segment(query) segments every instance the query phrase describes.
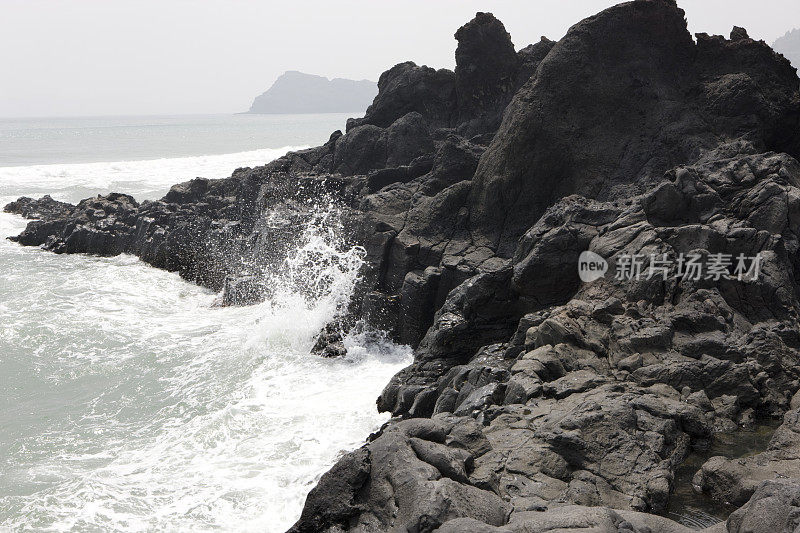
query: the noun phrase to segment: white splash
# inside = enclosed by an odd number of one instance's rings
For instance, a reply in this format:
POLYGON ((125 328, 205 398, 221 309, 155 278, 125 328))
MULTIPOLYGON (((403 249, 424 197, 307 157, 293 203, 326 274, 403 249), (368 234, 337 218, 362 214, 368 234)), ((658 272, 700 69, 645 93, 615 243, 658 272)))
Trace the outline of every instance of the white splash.
MULTIPOLYGON (((149 267, 132 257, 59 256, 3 241, 0 246, 5 275, 1 279, 0 364, 18 370, 8 403, 0 406, 11 439, 0 438, 0 446, 7 451, 0 467, 0 524, 14 530, 61 531, 283 531, 297 519, 309 489, 343 452, 357 447, 387 418, 376 412, 374 400, 388 379, 410 361, 410 351, 374 334, 353 335, 344 340, 349 353, 342 359, 325 359, 309 353, 317 331, 348 303, 365 253, 359 248, 345 248, 338 239, 335 209, 326 209, 304 230, 302 241, 271 280, 274 289, 268 302, 245 308, 213 308, 214 295, 175 276, 149 267)), ((22 223, 6 214, 0 220, 4 232, 17 232, 22 223)), ((98 170, 90 185, 116 187, 120 174, 103 181, 98 170)), ((136 187, 158 189, 159 179, 150 176, 136 187)), ((165 170, 160 176, 170 184, 183 178, 165 170)), ((46 191, 48 176, 30 186, 46 191)), ((168 163, 174 169, 189 163, 168 163)))

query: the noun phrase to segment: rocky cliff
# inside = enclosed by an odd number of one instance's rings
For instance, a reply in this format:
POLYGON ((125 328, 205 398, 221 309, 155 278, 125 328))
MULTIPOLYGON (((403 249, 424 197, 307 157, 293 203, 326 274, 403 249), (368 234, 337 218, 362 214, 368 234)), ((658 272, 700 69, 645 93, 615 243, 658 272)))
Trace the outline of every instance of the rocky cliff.
POLYGON ((338 78, 330 79, 324 77, 293 71, 287 71, 278 78, 269 89, 254 99, 248 113, 263 114, 288 113, 339 113, 362 112, 371 103, 377 92, 376 83, 366 80, 358 81, 338 78))
POLYGON ((75 206, 23 199, 6 209, 37 217, 16 240, 57 252, 134 253, 146 261, 223 292, 226 303, 245 303, 261 297, 263 267, 278 261, 322 202, 336 206, 346 243, 365 247, 367 260, 359 290, 337 324, 321 334, 320 351, 337 354, 337 332, 361 318, 415 347, 415 362, 395 376, 378 399, 378 408, 394 417, 361 448, 344 456, 310 493, 294 532, 341 531, 537 532, 577 530, 689 532, 688 528, 666 518, 678 466, 722 432, 739 432, 765 418, 784 417, 767 451, 747 460, 710 459, 694 476, 702 497, 739 507, 712 531, 769 532, 794 529, 800 509, 800 476, 797 463, 800 374, 799 272, 800 254, 800 81, 790 62, 737 27, 729 37, 688 34, 684 14, 673 0, 638 0, 615 6, 576 24, 558 43, 545 39, 517 51, 500 21, 483 12, 456 32, 456 71, 400 63, 380 76, 379 92, 363 118, 352 119, 323 146, 288 155, 263 167, 239 170, 223 181, 196 180, 175 186, 161 201, 139 203, 124 194, 88 199, 75 206), (608 263, 606 276, 589 282, 578 277, 578 261, 586 250, 608 263))

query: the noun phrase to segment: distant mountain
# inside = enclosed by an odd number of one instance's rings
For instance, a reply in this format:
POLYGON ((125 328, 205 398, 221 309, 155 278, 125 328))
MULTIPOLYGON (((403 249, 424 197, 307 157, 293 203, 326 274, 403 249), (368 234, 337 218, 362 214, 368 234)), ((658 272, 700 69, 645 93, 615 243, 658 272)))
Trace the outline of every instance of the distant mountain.
POLYGON ((793 29, 780 38, 775 41, 773 48, 790 60, 795 68, 800 69, 800 29, 793 29))
POLYGON ((315 113, 338 112, 364 112, 371 103, 378 91, 376 83, 368 80, 359 81, 337 78, 333 79, 294 71, 287 71, 277 79, 267 91, 255 98, 248 113, 315 113))

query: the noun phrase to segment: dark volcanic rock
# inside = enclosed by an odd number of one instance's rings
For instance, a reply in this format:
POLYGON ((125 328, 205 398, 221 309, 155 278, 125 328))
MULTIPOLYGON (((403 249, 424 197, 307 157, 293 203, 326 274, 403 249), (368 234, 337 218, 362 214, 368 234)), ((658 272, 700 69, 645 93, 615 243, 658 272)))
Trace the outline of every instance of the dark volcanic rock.
POLYGON ((378 82, 379 92, 373 103, 367 110, 365 118, 348 121, 348 131, 357 125, 370 124, 381 127, 387 127, 399 118, 411 112, 416 112, 427 118, 434 125, 447 126, 453 121, 455 110, 455 76, 453 72, 445 69, 436 70, 425 66, 418 66, 412 62, 405 62, 395 66, 381 75, 378 82))
POLYGON ((510 105, 501 129, 484 157, 476 174, 471 203, 475 227, 486 239, 486 244, 509 253, 509 247, 559 197, 577 193, 590 197, 611 196, 615 183, 635 184, 640 177, 659 176, 672 164, 687 160, 697 145, 683 138, 688 129, 695 127, 696 119, 690 116, 684 101, 693 81, 694 44, 687 31, 683 12, 667 1, 642 1, 611 8, 574 26, 543 60, 533 81, 522 88, 510 105))
POLYGON ((684 14, 673 0, 635 0, 606 10, 573 26, 557 44, 545 39, 516 53, 501 22, 483 13, 457 32, 456 72, 401 63, 380 76, 379 93, 363 118, 351 120, 323 146, 292 153, 263 167, 238 170, 227 180, 196 180, 175 186, 161 201, 138 203, 123 195, 94 198, 75 206, 45 208, 17 240, 59 252, 135 253, 148 262, 223 291, 223 303, 246 303, 264 296, 268 272, 292 250, 308 223, 319 223, 321 205, 336 211, 343 246, 363 245, 366 261, 349 310, 319 336, 316 353, 342 354, 341 332, 361 318, 416 348, 414 362, 390 380, 377 404, 395 417, 361 449, 343 457, 311 493, 294 531, 554 531, 571 529, 684 532, 685 527, 653 514, 667 510, 677 468, 694 449, 761 416, 787 416, 767 451, 741 462, 715 458, 702 467, 696 482, 713 497, 744 506, 713 531, 765 531, 795 527, 797 447, 795 394, 800 387, 800 163, 800 81, 787 61, 737 27, 729 38, 688 34, 684 14), (608 273, 593 282, 580 281, 576 263, 586 250, 608 261, 608 273), (707 267, 699 276, 689 276, 687 257, 698 257, 707 267), (744 275, 751 257, 759 257, 758 275, 744 275), (790 472, 792 481, 776 480, 775 471, 790 472))
POLYGON ((416 420, 395 424, 362 449, 347 456, 325 475, 309 496, 309 503, 291 532, 332 531, 332 527, 355 528, 367 531, 386 531, 402 525, 405 531, 416 532, 432 531, 449 520, 466 517, 484 524, 499 526, 507 521, 511 506, 493 493, 464 483, 475 456, 486 452, 488 445, 474 422, 451 417, 434 420, 416 420))
POLYGON ((358 494, 370 476, 371 464, 369 451, 365 447, 348 454, 337 462, 333 468, 322 476, 317 486, 313 488, 309 494, 299 522, 291 531, 299 533, 314 533, 335 524, 346 525, 350 518, 358 514, 362 508, 356 501, 358 494))
POLYGON ((789 61, 773 51, 765 42, 751 40, 744 30, 735 28, 730 40, 717 36, 697 34, 697 65, 702 85, 702 97, 701 102, 704 106, 704 117, 720 134, 731 137, 746 136, 761 148, 786 152, 796 157, 800 154, 800 140, 797 133, 800 119, 800 101, 797 96, 798 82, 796 70, 789 61))
POLYGON ((715 147, 720 138, 735 138, 746 134, 761 147, 798 154, 798 81, 787 62, 764 45, 747 39, 735 41, 699 38, 696 47, 687 31, 683 11, 667 0, 623 3, 575 25, 542 61, 532 82, 522 88, 508 107, 503 124, 477 170, 470 205, 474 232, 482 238, 481 242, 505 255, 512 253, 517 239, 556 199, 574 193, 601 199, 630 195, 655 184, 670 167, 694 159, 702 149, 715 147), (735 105, 733 98, 758 104, 754 110, 735 105))
POLYGON ((541 62, 551 50, 557 42, 549 40, 546 36, 542 36, 540 42, 530 45, 522 49, 517 53, 520 65, 517 73, 516 86, 516 91, 525 83, 532 78, 541 62))
POLYGON ((683 526, 663 517, 643 513, 605 508, 577 506, 565 506, 542 512, 537 511, 517 513, 507 525, 508 531, 523 533, 532 532, 541 533, 554 532, 573 532, 586 531, 630 533, 648 533, 652 532, 669 533, 689 533, 696 530, 683 526))
MULTIPOLYGON (((756 153, 751 145, 736 144, 708 154, 695 165, 672 170, 660 186, 621 205, 568 197, 549 209, 519 244, 513 260, 513 283, 501 270, 476 276, 451 293, 417 351, 414 364, 396 376, 379 399, 378 407, 406 417, 452 413, 481 421, 493 451, 476 459, 471 481, 511 501, 517 510, 547 508, 560 502, 646 511, 663 511, 668 503, 674 469, 690 451, 690 443, 707 441, 716 430, 729 430, 754 411, 776 413, 785 410, 798 384, 799 347, 796 336, 798 303, 793 262, 787 251, 798 249, 799 219, 793 206, 800 200, 800 165, 788 155, 756 153), (617 264, 620 254, 667 254, 673 258, 690 252, 763 254, 763 275, 755 280, 608 279, 582 285, 568 265, 551 262, 565 256, 576 264, 578 250, 590 249, 617 264), (670 213, 660 205, 685 206, 680 214, 670 213), (500 341, 505 343, 475 350, 476 346, 500 341)), ((735 474, 707 474, 708 486, 740 491, 735 499, 722 493, 719 498, 744 503, 763 477, 729 460, 735 474), (737 489, 733 479, 746 479, 751 488, 737 489)), ((798 445, 800 439, 778 432, 780 446, 798 445)), ((714 462, 702 470, 722 471, 714 462)), ((765 470, 792 470, 778 464, 765 470)))
POLYGON ((472 135, 497 130, 502 112, 516 89, 516 79, 520 62, 510 38, 502 23, 489 13, 478 13, 475 18, 456 32, 455 37, 458 42, 455 54, 456 59, 455 84, 460 129, 472 135))
POLYGON ((345 174, 362 174, 374 169, 385 168, 387 161, 387 132, 382 128, 368 124, 354 128, 337 140, 333 165, 335 171, 345 174))
POLYGON ((726 528, 729 533, 770 533, 780 531, 795 531, 800 523, 800 479, 780 479, 773 481, 765 481, 759 485, 752 497, 744 506, 733 513, 727 520, 726 528))
POLYGON ((39 199, 34 199, 27 197, 23 197, 4 206, 3 211, 9 213, 17 214, 29 219, 46 219, 50 220, 60 218, 65 218, 69 216, 75 208, 74 205, 52 199, 49 195, 46 195, 39 199))

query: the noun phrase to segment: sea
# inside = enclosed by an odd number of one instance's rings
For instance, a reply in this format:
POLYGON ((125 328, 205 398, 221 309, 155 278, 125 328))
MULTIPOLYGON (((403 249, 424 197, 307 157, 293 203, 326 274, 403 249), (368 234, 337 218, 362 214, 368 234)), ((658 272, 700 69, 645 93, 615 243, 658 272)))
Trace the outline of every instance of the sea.
MULTIPOLYGON (((411 349, 391 343, 379 332, 364 331, 346 337, 347 356, 327 360, 311 353, 315 335, 351 295, 363 255, 354 249, 342 249, 329 227, 307 227, 299 246, 286 257, 289 273, 273 272, 277 288, 268 302, 246 307, 215 307, 216 294, 126 255, 108 258, 79 255, 57 255, 6 240, 24 229, 25 219, 0 212, 0 531, 284 531, 298 518, 309 489, 342 454, 357 447, 387 419, 376 412, 375 399, 392 375, 411 361, 411 349), (297 278, 334 280, 315 295, 292 287, 297 278)), ((335 129, 343 129, 348 114, 312 115, 237 115, 0 119, 0 206, 21 196, 45 196, 68 202, 113 191, 131 194, 138 200, 161 198, 172 184, 198 177, 224 178, 237 168, 265 164, 288 151, 322 144, 335 129)))

